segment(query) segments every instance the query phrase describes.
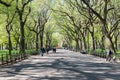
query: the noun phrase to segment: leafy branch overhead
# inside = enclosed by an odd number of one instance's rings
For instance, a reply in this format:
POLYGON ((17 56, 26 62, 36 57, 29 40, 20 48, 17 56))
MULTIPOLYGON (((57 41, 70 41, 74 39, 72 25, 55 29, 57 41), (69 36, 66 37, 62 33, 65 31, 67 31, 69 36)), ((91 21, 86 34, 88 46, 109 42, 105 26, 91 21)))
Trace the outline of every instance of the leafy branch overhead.
POLYGON ((10 51, 14 48, 19 49, 20 53, 25 53, 26 48, 27 49, 36 49, 36 53, 38 53, 39 49, 43 47, 49 48, 54 47, 61 45, 61 48, 65 46, 76 51, 83 50, 94 50, 98 49, 98 48, 103 50, 108 47, 114 52, 112 53, 116 53, 117 49, 119 49, 119 45, 120 41, 119 37, 120 31, 120 1, 118 0, 0 0, 0 45, 5 45, 2 47, 7 47, 8 50, 9 48, 9 53, 11 53, 10 51))
POLYGON ((1 4, 7 7, 11 6, 9 3, 5 2, 2 0, 0 0, 0 4, 1 4))

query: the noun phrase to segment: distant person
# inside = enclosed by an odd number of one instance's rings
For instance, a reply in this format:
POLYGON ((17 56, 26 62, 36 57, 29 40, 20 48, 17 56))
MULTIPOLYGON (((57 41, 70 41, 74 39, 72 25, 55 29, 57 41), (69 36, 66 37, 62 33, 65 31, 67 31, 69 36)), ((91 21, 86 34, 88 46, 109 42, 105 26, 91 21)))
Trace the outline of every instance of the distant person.
POLYGON ((41 56, 43 56, 45 52, 45 49, 43 48, 41 48, 41 56))
POLYGON ((107 52, 106 55, 106 61, 111 61, 112 57, 112 51, 108 48, 106 52, 107 52))

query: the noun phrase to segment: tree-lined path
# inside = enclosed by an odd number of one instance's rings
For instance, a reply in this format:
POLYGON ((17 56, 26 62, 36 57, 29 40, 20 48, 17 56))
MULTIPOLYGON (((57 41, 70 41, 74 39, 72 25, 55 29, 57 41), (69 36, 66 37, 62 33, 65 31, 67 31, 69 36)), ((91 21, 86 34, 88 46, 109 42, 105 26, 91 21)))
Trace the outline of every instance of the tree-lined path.
POLYGON ((104 60, 106 59, 99 58, 91 55, 87 55, 74 52, 62 49, 58 49, 56 53, 52 53, 51 51, 49 55, 45 54, 43 57, 39 55, 35 56, 32 56, 25 60, 21 62, 17 63, 13 65, 8 66, 0 68, 0 80, 120 80, 120 72, 119 67, 120 69, 120 64, 118 63, 116 64, 112 63, 108 63, 104 60))

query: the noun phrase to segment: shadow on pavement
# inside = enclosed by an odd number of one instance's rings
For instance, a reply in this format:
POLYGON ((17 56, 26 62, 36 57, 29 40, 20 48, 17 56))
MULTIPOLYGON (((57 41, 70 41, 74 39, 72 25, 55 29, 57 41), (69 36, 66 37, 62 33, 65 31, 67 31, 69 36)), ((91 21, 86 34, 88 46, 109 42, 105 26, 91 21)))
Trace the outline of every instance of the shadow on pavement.
MULTIPOLYGON (((67 59, 62 58, 58 59, 56 59, 52 62, 53 63, 49 62, 49 59, 52 60, 49 58, 47 59, 48 61, 42 62, 37 62, 34 64, 30 63, 20 64, 12 66, 2 68, 5 70, 3 71, 1 70, 0 78, 1 77, 16 77, 16 75, 18 76, 22 76, 28 78, 23 80, 120 80, 120 74, 119 69, 120 67, 116 65, 114 66, 110 64, 106 63, 99 63, 85 62, 79 61, 81 62, 76 61, 72 61, 67 59)), ((44 61, 44 57, 43 60, 44 61)))

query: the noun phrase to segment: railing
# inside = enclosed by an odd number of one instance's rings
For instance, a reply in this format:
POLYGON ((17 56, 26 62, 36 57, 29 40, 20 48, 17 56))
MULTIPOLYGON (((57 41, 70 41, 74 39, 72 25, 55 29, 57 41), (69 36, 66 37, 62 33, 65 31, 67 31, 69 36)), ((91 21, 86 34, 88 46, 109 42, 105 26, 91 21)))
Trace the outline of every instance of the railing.
POLYGON ((1 54, 0 59, 0 65, 6 65, 15 63, 25 59, 28 57, 28 54, 15 53, 10 55, 8 54, 1 54))
POLYGON ((4 65, 13 64, 17 62, 19 62, 25 59, 26 59, 31 55, 37 54, 35 55, 39 54, 34 50, 27 50, 26 53, 12 53, 11 55, 9 54, 0 54, 0 65, 4 65))

